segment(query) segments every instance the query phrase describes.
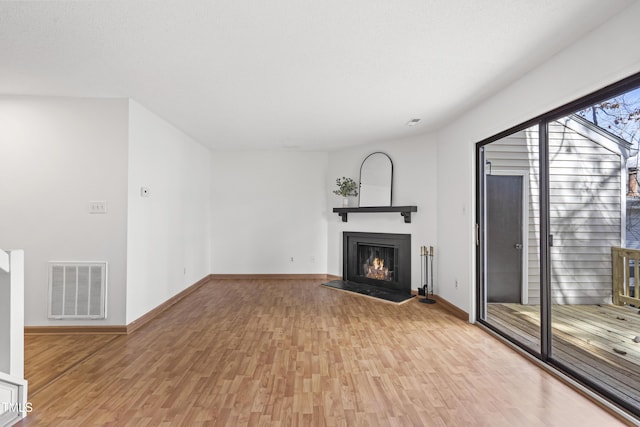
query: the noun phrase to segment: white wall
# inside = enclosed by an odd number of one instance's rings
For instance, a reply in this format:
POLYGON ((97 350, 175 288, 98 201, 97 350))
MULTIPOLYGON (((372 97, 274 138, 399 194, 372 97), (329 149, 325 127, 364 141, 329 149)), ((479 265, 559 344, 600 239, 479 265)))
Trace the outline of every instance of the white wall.
POLYGON ((475 291, 475 254, 474 235, 475 213, 469 212, 475 201, 475 143, 490 136, 610 84, 634 73, 640 71, 640 50, 633 47, 640 45, 640 34, 637 23, 640 13, 640 3, 636 2, 620 14, 544 64, 471 111, 466 113, 438 133, 438 240, 441 248, 438 260, 440 295, 470 313, 473 321, 475 291), (453 285, 456 277, 465 279, 457 290, 453 285), (464 206, 467 213, 461 214, 464 206))
POLYGON ((130 323, 210 273, 209 232, 209 151, 179 130, 135 102, 129 101, 129 139, 127 265, 127 297, 126 324, 130 323), (149 189, 149 197, 141 197, 141 186, 149 189))
POLYGON ((286 152, 209 152, 192 139, 137 104, 120 99, 81 99, 46 97, 0 96, 0 178, 1 246, 25 249, 25 325, 86 324, 81 322, 47 320, 47 260, 104 260, 109 262, 108 319, 90 324, 120 325, 129 323, 207 274, 314 273, 341 274, 342 230, 411 233, 413 252, 412 289, 420 284, 419 245, 435 245, 437 266, 436 293, 473 314, 475 267, 474 233, 475 143, 489 136, 639 71, 640 61, 640 33, 637 29, 640 5, 636 2, 622 13, 575 44, 434 135, 326 153, 286 152), (340 205, 340 199, 331 193, 337 176, 357 177, 362 159, 376 149, 387 152, 394 161, 394 205, 418 205, 412 224, 405 224, 399 214, 352 214, 346 224, 330 208, 340 205), (108 201, 108 215, 88 215, 87 204, 91 199, 108 201), (141 186, 150 188, 150 198, 139 197, 141 186))
MULTIPOLYGON (((437 187, 436 183, 437 161, 437 144, 432 138, 422 136, 415 138, 372 145, 361 146, 329 153, 329 168, 325 188, 328 202, 327 209, 329 213, 328 224, 328 273, 342 276, 342 231, 349 231, 411 234, 412 260, 411 288, 416 290, 421 284, 420 245, 435 246, 436 260, 439 255, 436 220, 437 187), (341 206, 342 198, 331 192, 337 188, 335 180, 344 176, 350 177, 359 182, 360 166, 365 157, 376 151, 382 151, 389 155, 393 163, 393 206, 416 205, 419 211, 412 214, 412 222, 408 225, 399 213, 348 213, 348 222, 344 223, 339 215, 331 212, 332 208, 341 206)), ((351 199, 351 206, 357 206, 357 196, 351 199)), ((435 279, 434 292, 438 294, 438 281, 435 279)))
POLYGON ((84 99, 48 97, 0 96, 0 210, 1 214, 0 229, 1 246, 5 248, 19 248, 25 250, 25 325, 64 325, 83 324, 87 321, 47 320, 48 261, 105 261, 109 262, 108 303, 108 316, 106 320, 91 321, 91 325, 122 325, 125 321, 125 302, 127 139, 127 101, 120 99, 84 99), (108 213, 104 215, 88 215, 88 202, 93 200, 107 200, 108 213))
POLYGON ((327 154, 311 152, 242 152, 216 151, 211 154, 212 212, 212 273, 219 274, 322 274, 327 273, 327 248, 326 244, 327 226, 326 185, 327 154))

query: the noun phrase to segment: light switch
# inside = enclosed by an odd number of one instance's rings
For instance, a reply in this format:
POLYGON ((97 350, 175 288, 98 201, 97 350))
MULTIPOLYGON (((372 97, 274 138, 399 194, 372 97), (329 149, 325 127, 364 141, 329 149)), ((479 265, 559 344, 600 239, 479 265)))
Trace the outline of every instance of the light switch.
POLYGON ((106 214, 107 212, 107 202, 105 201, 90 201, 88 210, 89 214, 106 214))

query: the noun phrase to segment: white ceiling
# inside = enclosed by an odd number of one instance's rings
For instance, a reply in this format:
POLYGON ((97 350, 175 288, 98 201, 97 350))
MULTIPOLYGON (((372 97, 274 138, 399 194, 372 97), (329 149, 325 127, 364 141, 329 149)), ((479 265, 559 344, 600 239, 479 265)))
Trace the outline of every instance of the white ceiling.
POLYGON ((633 0, 230 0, 212 1, 179 0, 137 1, 0 1, 0 93, 101 97, 130 97, 211 148, 328 150, 353 145, 404 137, 432 131, 541 63, 626 7, 633 0), (404 126, 412 118, 423 119, 417 127, 404 126))

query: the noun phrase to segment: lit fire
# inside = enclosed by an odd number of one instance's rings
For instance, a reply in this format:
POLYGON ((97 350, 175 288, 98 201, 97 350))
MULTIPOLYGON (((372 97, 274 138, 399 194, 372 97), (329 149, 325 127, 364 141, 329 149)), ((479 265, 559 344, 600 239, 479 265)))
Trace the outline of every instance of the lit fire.
POLYGON ((372 265, 369 265, 367 269, 367 277, 379 280, 390 280, 389 275, 389 269, 386 267, 384 267, 384 259, 376 257, 373 261, 372 265))

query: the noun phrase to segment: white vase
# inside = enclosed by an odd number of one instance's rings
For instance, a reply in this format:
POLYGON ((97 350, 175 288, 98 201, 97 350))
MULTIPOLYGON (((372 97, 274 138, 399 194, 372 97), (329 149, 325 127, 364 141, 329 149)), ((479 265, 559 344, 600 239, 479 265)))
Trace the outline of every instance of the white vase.
POLYGON ((347 197, 343 197, 342 204, 343 207, 348 207, 349 205, 349 198, 347 197))

